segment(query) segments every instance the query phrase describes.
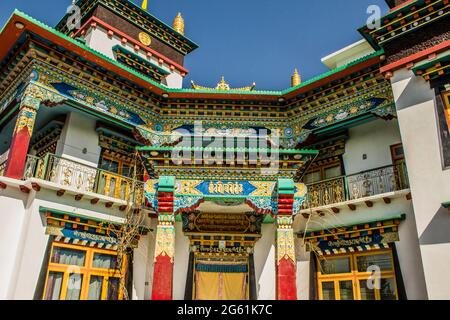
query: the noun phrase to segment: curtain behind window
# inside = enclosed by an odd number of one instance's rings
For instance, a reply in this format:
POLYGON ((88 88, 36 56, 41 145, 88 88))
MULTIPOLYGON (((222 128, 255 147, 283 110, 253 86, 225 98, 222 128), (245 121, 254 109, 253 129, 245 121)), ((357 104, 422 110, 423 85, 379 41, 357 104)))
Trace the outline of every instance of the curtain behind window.
POLYGON ((63 273, 57 272, 50 272, 48 278, 46 292, 45 296, 45 300, 59 300, 61 291, 63 277, 63 273))
POLYGON ((102 289, 103 277, 101 276, 91 276, 90 279, 88 295, 88 300, 99 300, 101 299, 102 289))
POLYGON ((82 280, 82 275, 80 274, 71 274, 69 277, 67 288, 66 300, 78 300, 80 299, 82 280))

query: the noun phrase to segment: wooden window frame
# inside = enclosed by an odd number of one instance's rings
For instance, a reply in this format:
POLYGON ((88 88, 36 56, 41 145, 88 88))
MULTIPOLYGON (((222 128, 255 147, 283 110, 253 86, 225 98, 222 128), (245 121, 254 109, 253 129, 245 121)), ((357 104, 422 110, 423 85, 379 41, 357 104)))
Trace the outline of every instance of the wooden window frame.
POLYGON ((314 168, 309 171, 305 173, 305 176, 313 173, 320 172, 320 180, 311 182, 310 184, 318 183, 322 181, 327 180, 338 178, 342 176, 342 162, 340 161, 335 161, 325 165, 319 166, 316 168, 314 168), (330 168, 334 168, 332 167, 339 167, 341 172, 341 175, 331 178, 325 178, 325 171, 330 168))
MULTIPOLYGON (((395 296, 397 301, 399 299, 398 290, 395 272, 395 267, 392 249, 383 249, 381 250, 377 250, 347 254, 339 254, 324 258, 328 260, 337 259, 341 259, 346 257, 350 259, 351 272, 349 273, 335 274, 323 275, 321 271, 320 262, 323 258, 316 257, 318 268, 316 273, 318 293, 319 300, 323 300, 322 283, 330 282, 334 283, 335 300, 340 300, 340 293, 339 282, 344 281, 352 281, 353 289, 353 300, 361 300, 361 293, 360 280, 368 280, 372 274, 371 272, 358 272, 357 267, 357 257, 384 254, 389 254, 391 260, 392 270, 388 271, 380 271, 380 279, 393 279, 394 281, 395 296)), ((380 289, 374 289, 375 293, 375 300, 381 300, 381 296, 380 289)))
MULTIPOLYGON (((130 168, 134 167, 133 166, 130 161, 128 161, 116 158, 110 155, 103 153, 100 159, 100 166, 101 166, 104 159, 114 162, 117 162, 118 164, 118 173, 114 173, 120 176, 124 176, 123 173, 123 166, 126 165, 130 168)), ((105 169, 104 169, 102 170, 107 170, 105 169)))
POLYGON ((393 145, 390 146, 390 148, 392 161, 394 165, 399 162, 404 161, 405 157, 403 152, 403 156, 396 156, 395 151, 396 148, 402 147, 403 149, 403 144, 401 143, 393 145))
MULTIPOLYGON (((47 292, 48 279, 51 272, 62 273, 63 277, 59 299, 60 300, 66 300, 68 282, 70 274, 79 274, 83 275, 80 296, 79 300, 87 300, 90 280, 92 276, 99 276, 103 277, 102 283, 101 300, 106 300, 108 292, 108 283, 110 278, 114 278, 118 279, 120 284, 120 271, 115 269, 93 268, 94 254, 99 253, 117 257, 117 251, 89 247, 78 245, 61 243, 59 242, 53 241, 51 247, 49 260, 42 299, 44 300, 47 292), (85 253, 85 257, 84 266, 77 266, 54 263, 52 260, 54 249, 58 247, 71 250, 84 251, 85 253)), ((123 300, 124 296, 123 288, 119 285, 118 300, 123 300)), ((127 257, 124 255, 122 270, 124 274, 126 273, 127 257)))

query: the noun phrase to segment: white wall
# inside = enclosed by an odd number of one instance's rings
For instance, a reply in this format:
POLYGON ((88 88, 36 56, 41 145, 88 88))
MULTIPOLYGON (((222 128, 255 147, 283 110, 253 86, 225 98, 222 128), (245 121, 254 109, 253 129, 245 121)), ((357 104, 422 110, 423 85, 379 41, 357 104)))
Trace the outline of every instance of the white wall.
POLYGON ((173 292, 173 299, 176 300, 184 300, 184 299, 189 262, 190 246, 189 238, 184 235, 182 226, 182 222, 176 222, 175 225, 176 238, 175 241, 175 257, 174 261, 173 292))
POLYGON ((133 252, 133 291, 132 296, 133 300, 151 300, 151 289, 153 274, 154 249, 155 243, 156 226, 152 226, 153 232, 148 233, 146 236, 142 236, 137 247, 133 252))
MULTIPOLYGON (((45 220, 38 211, 40 207, 79 214, 99 219, 104 219, 117 222, 124 214, 116 208, 109 209, 102 205, 92 206, 89 201, 76 201, 74 197, 67 194, 59 198, 54 191, 42 189, 38 192, 33 190, 27 195, 17 189, 9 187, 0 191, 0 209, 2 213, 2 220, 0 226, 0 280, 2 284, 0 288, 0 299, 19 299, 30 300, 34 297, 45 258, 49 236, 45 234, 45 220)), ((133 299, 151 299, 151 280, 153 269, 154 233, 150 233, 146 236, 142 237, 134 254, 133 277, 133 299)))
POLYGON ((296 276, 297 284, 297 300, 310 300, 310 286, 315 286, 316 284, 310 282, 310 262, 311 254, 305 251, 305 247, 301 245, 302 240, 296 238, 295 242, 297 262, 297 278, 296 276))
POLYGON ((429 299, 450 299, 450 274, 446 271, 442 273, 444 266, 450 265, 450 219, 449 212, 441 207, 442 203, 450 200, 450 170, 443 170, 435 97, 434 91, 422 77, 417 77, 409 70, 403 69, 394 73, 394 77, 391 79, 406 159, 411 188, 419 238, 429 299))
POLYGON ((14 289, 15 284, 14 281, 15 267, 21 240, 22 233, 21 233, 26 217, 25 209, 26 201, 26 196, 17 189, 8 188, 4 190, 0 190, 0 210, 1 214, 0 233, 0 284, 0 300, 7 299, 11 299, 14 289))
POLYGON ((275 252, 276 231, 275 224, 262 224, 262 237, 255 245, 254 252, 255 274, 257 290, 257 296, 259 300, 275 300, 276 296, 276 282, 275 259, 276 259, 275 252))
POLYGON ((29 200, 30 208, 26 210, 27 218, 28 221, 25 223, 21 240, 21 249, 18 253, 16 269, 17 280, 14 292, 13 300, 28 300, 33 299, 37 286, 46 252, 49 236, 45 234, 45 227, 39 214, 39 205, 34 201, 35 192, 31 192, 29 200))
POLYGON ((345 148, 345 153, 343 159, 347 175, 392 164, 390 146, 396 144, 401 143, 401 138, 397 120, 386 121, 379 119, 349 129, 349 138, 346 143, 345 148), (363 160, 363 154, 367 154, 367 159, 363 160))
POLYGON ((96 120, 84 114, 75 112, 71 112, 67 117, 60 139, 57 145, 56 154, 71 160, 81 162, 91 166, 97 167, 100 158, 101 148, 99 145, 99 134, 95 131, 96 127, 96 120), (83 148, 87 148, 87 152, 83 153, 83 148))

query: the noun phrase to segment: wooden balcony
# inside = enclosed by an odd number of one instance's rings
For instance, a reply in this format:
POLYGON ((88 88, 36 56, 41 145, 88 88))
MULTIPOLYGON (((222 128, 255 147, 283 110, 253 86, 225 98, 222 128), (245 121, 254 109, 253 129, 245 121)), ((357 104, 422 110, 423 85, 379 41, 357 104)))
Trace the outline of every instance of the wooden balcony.
MULTIPOLYGON (((136 206, 145 206, 144 187, 144 182, 120 175, 75 161, 64 158, 51 154, 47 154, 44 158, 39 158, 28 154, 23 176, 23 180, 35 178, 54 183, 63 187, 69 187, 81 193, 93 193, 108 197, 133 203, 136 206)), ((3 175, 5 165, 0 163, 0 174, 3 175)))

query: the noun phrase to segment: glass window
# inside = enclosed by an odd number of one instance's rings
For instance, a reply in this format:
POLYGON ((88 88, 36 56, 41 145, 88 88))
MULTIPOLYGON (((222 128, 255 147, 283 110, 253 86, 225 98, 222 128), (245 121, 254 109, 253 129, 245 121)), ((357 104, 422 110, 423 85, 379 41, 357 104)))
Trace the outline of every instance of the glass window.
POLYGON ((112 269, 116 269, 117 265, 117 257, 115 256, 110 255, 106 254, 96 253, 94 255, 93 263, 93 267, 95 268, 112 269))
POLYGON ((111 160, 106 158, 102 158, 101 167, 101 169, 116 173, 119 173, 119 162, 111 160))
POLYGON ((352 300, 354 299, 353 292, 353 282, 350 280, 346 281, 341 281, 339 282, 340 296, 340 300, 352 300))
POLYGON ((85 264, 86 253, 83 251, 71 249, 60 247, 53 247, 53 249, 51 261, 53 263, 69 265, 80 266, 84 266, 85 264))
POLYGON ((103 277, 101 276, 91 276, 90 279, 88 295, 88 300, 100 300, 102 295, 102 291, 103 277))
POLYGON ((314 172, 306 174, 304 178, 304 182, 305 184, 309 184, 316 183, 321 181, 321 175, 320 171, 315 171, 317 172, 314 172))
POLYGON ((126 177, 132 177, 133 174, 132 169, 129 165, 125 164, 122 165, 122 170, 121 174, 126 177))
POLYGON ((83 275, 79 274, 70 274, 69 277, 67 287, 66 300, 79 300, 80 298, 82 285, 83 275))
POLYGON ((108 285, 107 301, 108 300, 118 300, 119 286, 119 279, 117 278, 109 278, 108 285))
POLYGON ((47 281, 46 290, 44 298, 44 300, 59 300, 60 298, 62 285, 63 277, 64 274, 61 272, 55 272, 51 271, 53 272, 49 272, 47 281))
POLYGON ((351 271, 351 266, 350 259, 347 257, 343 258, 322 259, 320 262, 321 270, 320 270, 322 274, 331 274, 350 273, 351 271))
POLYGON ((375 292, 374 288, 370 289, 368 286, 368 280, 360 280, 359 282, 360 284, 360 288, 361 300, 376 300, 375 292))
POLYGON ((397 294, 396 281, 392 253, 390 249, 383 249, 364 253, 355 253, 318 258, 318 265, 317 280, 319 284, 319 298, 323 300, 351 300, 355 299, 366 300, 397 300, 397 294), (380 279, 375 286, 371 286, 373 273, 367 272, 367 268, 374 265, 378 266, 381 272, 380 279))
POLYGON ((396 294, 395 282, 393 278, 388 278, 390 279, 381 279, 380 288, 380 299, 383 300, 395 300, 397 299, 396 294))
POLYGON ((357 259, 357 266, 358 272, 367 272, 367 269, 371 266, 377 266, 379 267, 381 271, 390 271, 393 269, 391 255, 389 254, 378 254, 374 255, 366 255, 358 256, 357 259))
POLYGON ((322 292, 323 300, 335 300, 336 298, 335 293, 334 282, 322 282, 322 292))
POLYGON ((341 176, 341 168, 340 166, 336 166, 334 167, 326 168, 324 171, 324 179, 329 179, 341 176))
MULTIPOLYGON (((54 241, 52 246, 51 257, 48 266, 47 277, 44 292, 42 298, 46 300, 102 300, 107 299, 118 300, 123 298, 123 292, 120 290, 119 281, 122 272, 126 272, 125 268, 119 268, 117 254, 115 251, 79 245, 71 245, 54 241)), ((125 255, 122 265, 126 265, 127 258, 125 255)))

